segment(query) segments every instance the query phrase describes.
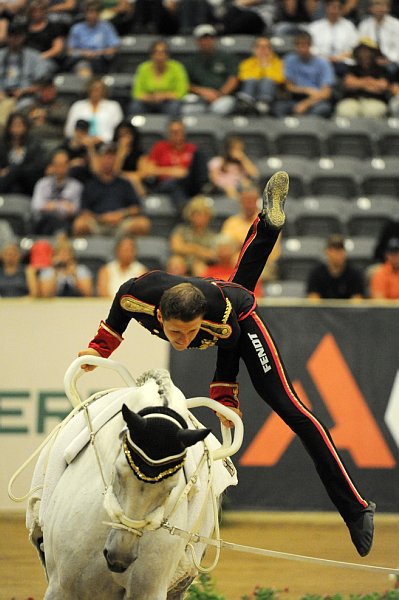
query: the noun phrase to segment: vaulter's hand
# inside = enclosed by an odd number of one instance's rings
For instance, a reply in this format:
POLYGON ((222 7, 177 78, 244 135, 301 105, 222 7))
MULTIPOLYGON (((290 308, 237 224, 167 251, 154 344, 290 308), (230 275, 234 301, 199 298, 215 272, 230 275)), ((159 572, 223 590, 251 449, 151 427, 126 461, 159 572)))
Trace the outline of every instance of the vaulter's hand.
MULTIPOLYGON (((79 357, 87 355, 92 356, 96 356, 100 357, 100 355, 98 351, 93 348, 88 348, 84 350, 83 350, 78 353, 78 357, 79 357)), ((82 366, 81 364, 81 370, 82 369, 87 372, 94 370, 97 366, 87 364, 83 364, 82 366)))
MULTIPOLYGON (((220 420, 222 425, 230 429, 234 427, 234 423, 226 418, 226 417, 219 413, 215 413, 220 420)), ((229 405, 230 410, 234 411, 242 420, 242 413, 240 409, 238 408, 230 407, 229 405)))

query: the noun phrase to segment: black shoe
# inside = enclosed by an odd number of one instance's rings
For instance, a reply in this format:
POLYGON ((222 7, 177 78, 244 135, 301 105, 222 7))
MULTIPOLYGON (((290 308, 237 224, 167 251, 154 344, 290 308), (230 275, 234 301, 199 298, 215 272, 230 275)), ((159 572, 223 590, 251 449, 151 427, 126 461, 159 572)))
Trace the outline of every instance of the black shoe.
POLYGON ((361 515, 354 522, 347 523, 352 541, 356 548, 360 556, 364 557, 369 553, 372 545, 374 532, 374 526, 373 519, 376 508, 376 504, 374 502, 370 501, 367 507, 361 511, 361 515))
POLYGON ((284 204, 288 193, 289 185, 289 175, 284 171, 278 171, 268 181, 263 192, 262 201, 262 209, 261 214, 264 220, 272 227, 276 229, 281 229, 285 222, 284 204))

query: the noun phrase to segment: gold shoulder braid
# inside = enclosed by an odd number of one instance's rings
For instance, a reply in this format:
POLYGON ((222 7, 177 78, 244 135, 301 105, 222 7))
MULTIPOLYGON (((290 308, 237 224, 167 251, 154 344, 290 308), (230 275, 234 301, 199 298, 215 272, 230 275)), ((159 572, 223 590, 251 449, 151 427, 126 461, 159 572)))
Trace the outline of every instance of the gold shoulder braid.
POLYGON ((155 306, 151 304, 142 301, 132 296, 127 295, 120 298, 120 306, 125 310, 131 312, 135 312, 144 313, 153 316, 155 315, 155 306))
POLYGON ((225 339, 229 338, 232 332, 232 327, 226 323, 231 313, 232 307, 230 300, 226 297, 226 307, 222 318, 221 323, 215 323, 207 320, 203 320, 201 325, 201 329, 214 336, 212 340, 206 339, 201 340, 201 346, 198 347, 201 349, 205 349, 216 344, 219 339, 225 339))

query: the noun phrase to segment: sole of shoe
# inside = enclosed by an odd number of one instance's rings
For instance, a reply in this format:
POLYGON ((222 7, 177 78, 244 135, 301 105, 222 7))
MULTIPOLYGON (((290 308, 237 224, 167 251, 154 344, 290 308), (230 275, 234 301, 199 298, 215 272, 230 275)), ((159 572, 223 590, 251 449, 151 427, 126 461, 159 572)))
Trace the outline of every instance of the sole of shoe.
POLYGON ((289 175, 284 171, 278 171, 269 179, 265 187, 262 198, 262 214, 266 222, 272 227, 277 229, 281 229, 285 222, 284 204, 289 190, 289 175))

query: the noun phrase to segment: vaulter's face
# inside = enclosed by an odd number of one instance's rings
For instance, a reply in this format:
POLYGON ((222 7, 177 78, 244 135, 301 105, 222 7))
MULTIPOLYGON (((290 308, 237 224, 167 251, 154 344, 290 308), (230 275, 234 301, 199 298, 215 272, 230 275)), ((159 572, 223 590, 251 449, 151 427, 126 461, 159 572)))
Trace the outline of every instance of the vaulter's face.
POLYGON ((180 351, 186 350, 198 333, 202 323, 202 317, 198 317, 192 320, 187 322, 172 318, 167 320, 163 320, 162 315, 158 309, 157 315, 158 319, 162 326, 165 334, 174 349, 180 351))

